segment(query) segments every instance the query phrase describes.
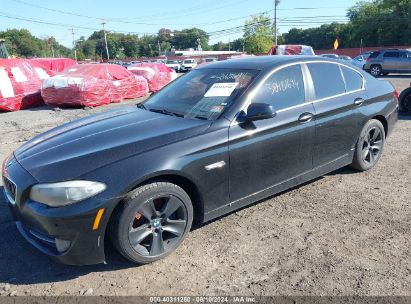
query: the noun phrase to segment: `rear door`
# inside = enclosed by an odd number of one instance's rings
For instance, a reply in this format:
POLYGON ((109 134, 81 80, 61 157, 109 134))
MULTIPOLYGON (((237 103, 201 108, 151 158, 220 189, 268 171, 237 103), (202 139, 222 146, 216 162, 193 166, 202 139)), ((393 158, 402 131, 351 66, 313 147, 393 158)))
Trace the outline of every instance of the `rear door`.
POLYGON ((383 70, 386 71, 396 71, 400 70, 400 52, 398 51, 386 51, 383 55, 383 70))
POLYGON ((349 155, 355 144, 358 138, 360 130, 360 117, 358 109, 367 97, 363 85, 363 79, 360 73, 354 69, 334 63, 318 62, 307 64, 312 81, 313 94, 316 119, 316 132, 315 137, 313 167, 317 167, 335 161, 349 155))

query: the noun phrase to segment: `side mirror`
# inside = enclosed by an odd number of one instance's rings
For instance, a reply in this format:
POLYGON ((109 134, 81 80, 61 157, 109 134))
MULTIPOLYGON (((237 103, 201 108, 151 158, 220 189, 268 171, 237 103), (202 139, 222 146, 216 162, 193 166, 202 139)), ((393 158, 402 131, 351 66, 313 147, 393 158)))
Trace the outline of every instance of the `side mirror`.
POLYGON ((264 103, 252 103, 248 106, 247 110, 247 114, 243 113, 239 116, 237 120, 242 123, 244 122, 253 121, 263 120, 272 118, 276 116, 276 112, 272 106, 272 105, 264 103))

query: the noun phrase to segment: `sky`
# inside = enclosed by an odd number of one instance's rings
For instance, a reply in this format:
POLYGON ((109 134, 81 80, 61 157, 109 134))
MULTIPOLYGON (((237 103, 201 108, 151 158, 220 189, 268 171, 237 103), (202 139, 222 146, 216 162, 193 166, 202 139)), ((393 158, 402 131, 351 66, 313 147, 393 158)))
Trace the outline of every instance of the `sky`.
MULTIPOLYGON (((219 41, 228 42, 242 36, 241 28, 235 28, 244 25, 245 20, 250 18, 250 15, 266 12, 273 18, 274 0, 210 0, 190 1, 186 0, 172 1, 158 0, 154 1, 128 0, 22 0, 0 0, 0 31, 13 28, 19 29, 23 28, 27 29, 36 36, 42 38, 53 36, 62 44, 68 47, 72 47, 72 26, 74 30, 74 38, 77 39, 81 36, 88 37, 93 31, 101 29, 103 21, 107 30, 141 35, 157 33, 159 29, 163 27, 178 30, 195 26, 204 30, 210 34, 210 45, 219 41), (233 29, 229 31, 219 32, 228 29, 233 29)), ((315 27, 327 22, 347 22, 346 13, 348 8, 355 4, 358 0, 335 0, 331 1, 317 0, 306 1, 290 0, 281 0, 277 7, 278 28, 281 34, 294 27, 301 28, 315 27)))

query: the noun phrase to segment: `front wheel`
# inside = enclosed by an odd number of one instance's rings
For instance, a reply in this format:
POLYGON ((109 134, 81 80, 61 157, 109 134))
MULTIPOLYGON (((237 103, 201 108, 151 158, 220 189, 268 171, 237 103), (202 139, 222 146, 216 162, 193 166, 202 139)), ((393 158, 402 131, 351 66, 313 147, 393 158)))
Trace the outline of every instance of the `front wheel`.
POLYGON ((366 171, 372 168, 378 161, 381 156, 385 143, 385 131, 383 126, 381 122, 375 119, 371 119, 364 127, 361 133, 355 148, 354 157, 351 166, 356 169, 362 171, 366 171))
POLYGON ((164 258, 175 250, 183 240, 191 228, 193 217, 193 209, 191 201, 186 192, 181 188, 174 184, 165 182, 157 182, 140 187, 130 193, 127 197, 116 210, 111 221, 109 229, 109 235, 112 242, 117 249, 123 256, 132 261, 141 264, 149 263, 164 258))

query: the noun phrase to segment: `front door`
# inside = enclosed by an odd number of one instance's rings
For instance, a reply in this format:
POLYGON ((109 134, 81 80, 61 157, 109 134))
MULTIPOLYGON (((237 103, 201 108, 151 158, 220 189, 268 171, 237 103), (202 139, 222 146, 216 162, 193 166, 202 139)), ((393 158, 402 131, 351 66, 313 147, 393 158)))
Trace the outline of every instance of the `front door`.
POLYGON ((400 65, 399 70, 402 72, 411 72, 411 52, 409 51, 403 51, 405 52, 401 52, 400 63, 400 65))
POLYGON ((252 103, 268 103, 273 105, 278 114, 273 118, 244 124, 234 123, 229 129, 230 185, 230 201, 235 202, 244 198, 272 187, 312 169, 312 154, 315 128, 313 104, 306 101, 304 80, 301 66, 297 64, 285 67, 275 72, 269 77, 257 88, 250 101, 252 103))

